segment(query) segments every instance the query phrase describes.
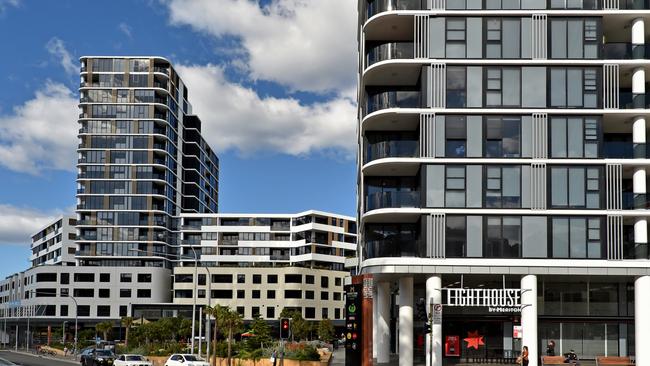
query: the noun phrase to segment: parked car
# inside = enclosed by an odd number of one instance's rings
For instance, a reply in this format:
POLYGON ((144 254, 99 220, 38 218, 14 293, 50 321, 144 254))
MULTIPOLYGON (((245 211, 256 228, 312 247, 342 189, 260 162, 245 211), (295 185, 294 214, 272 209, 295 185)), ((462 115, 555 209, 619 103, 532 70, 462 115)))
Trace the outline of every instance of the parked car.
POLYGON ((165 366, 210 366, 207 362, 201 359, 194 355, 188 354, 174 354, 169 357, 169 359, 165 362, 165 366))
POLYGON ((117 357, 114 362, 114 366, 153 366, 153 363, 143 356, 134 354, 124 354, 117 357))
POLYGON ((115 359, 115 356, 112 351, 108 350, 98 349, 85 349, 81 354, 80 362, 82 366, 112 366, 115 359))

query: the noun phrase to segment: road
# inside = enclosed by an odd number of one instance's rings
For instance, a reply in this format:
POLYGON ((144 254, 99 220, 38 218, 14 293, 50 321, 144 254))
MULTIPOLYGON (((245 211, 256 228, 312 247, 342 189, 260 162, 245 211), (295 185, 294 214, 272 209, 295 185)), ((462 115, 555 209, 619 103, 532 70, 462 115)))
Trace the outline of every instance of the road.
POLYGON ((79 363, 74 363, 70 361, 62 361, 51 358, 47 358, 39 356, 30 355, 8 351, 0 351, 0 358, 2 358, 23 366, 73 366, 79 363))

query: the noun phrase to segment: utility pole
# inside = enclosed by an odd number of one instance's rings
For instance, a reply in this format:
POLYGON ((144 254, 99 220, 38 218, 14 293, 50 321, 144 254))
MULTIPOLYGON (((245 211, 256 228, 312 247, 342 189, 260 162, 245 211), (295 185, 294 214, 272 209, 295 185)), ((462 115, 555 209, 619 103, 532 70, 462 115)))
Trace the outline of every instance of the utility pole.
POLYGON ((429 357, 430 361, 430 366, 433 366, 433 315, 434 309, 433 298, 431 298, 430 301, 430 306, 428 319, 429 323, 430 330, 429 337, 430 342, 429 343, 430 349, 430 353, 429 357))

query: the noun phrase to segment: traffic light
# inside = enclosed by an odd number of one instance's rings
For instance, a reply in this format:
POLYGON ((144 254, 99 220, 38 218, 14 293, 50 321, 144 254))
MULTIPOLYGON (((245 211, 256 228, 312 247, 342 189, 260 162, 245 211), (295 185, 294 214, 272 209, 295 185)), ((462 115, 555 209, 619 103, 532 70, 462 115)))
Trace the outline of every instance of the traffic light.
POLYGON ((283 339, 287 339, 289 338, 290 328, 290 322, 288 318, 281 318, 280 323, 280 338, 283 339))
POLYGON ((425 332, 423 333, 427 334, 431 333, 431 323, 427 322, 425 322, 425 326, 424 328, 425 332))

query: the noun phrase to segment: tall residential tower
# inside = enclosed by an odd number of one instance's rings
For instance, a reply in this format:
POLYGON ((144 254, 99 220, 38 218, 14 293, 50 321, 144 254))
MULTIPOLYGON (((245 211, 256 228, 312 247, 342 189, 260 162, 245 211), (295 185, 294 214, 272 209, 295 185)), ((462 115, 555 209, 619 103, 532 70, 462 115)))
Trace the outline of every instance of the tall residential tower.
POLYGON ((632 356, 638 365, 650 365, 650 266, 647 237, 649 152, 645 141, 648 134, 650 55, 644 45, 649 33, 645 23, 650 17, 648 1, 602 0, 359 0, 359 160, 360 273, 374 277, 374 355, 380 364, 388 361, 390 352, 398 353, 400 366, 433 358, 433 365, 514 360, 524 345, 530 350, 530 366, 536 366, 549 340, 555 341, 557 355, 574 350, 582 360, 605 356, 632 356), (433 308, 432 341, 423 330, 433 308))

